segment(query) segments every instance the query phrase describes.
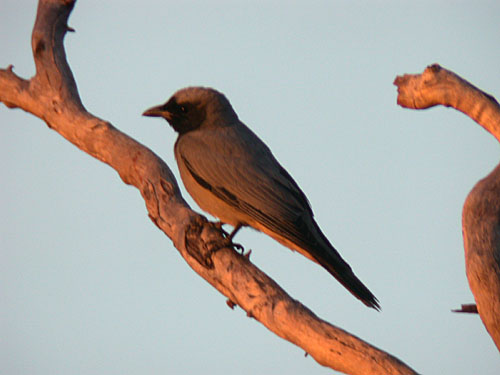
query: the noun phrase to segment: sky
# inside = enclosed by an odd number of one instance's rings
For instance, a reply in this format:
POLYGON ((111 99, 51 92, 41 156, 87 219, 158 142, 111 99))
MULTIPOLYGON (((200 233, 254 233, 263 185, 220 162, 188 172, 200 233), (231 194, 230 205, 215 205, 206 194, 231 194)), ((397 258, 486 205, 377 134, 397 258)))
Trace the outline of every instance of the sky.
MULTIPOLYGON (((382 312, 366 308, 322 268, 257 231, 243 229, 235 240, 252 250, 252 261, 317 315, 401 359, 421 374, 500 374, 500 355, 477 315, 454 314, 450 310, 474 301, 465 274, 461 224, 461 208, 470 189, 496 166, 500 157, 497 141, 468 117, 453 109, 440 107, 418 112, 397 107, 396 75, 421 72, 431 63, 439 63, 500 100, 499 1, 199 1, 78 1, 68 22, 76 31, 65 36, 66 53, 85 107, 156 152, 179 177, 172 150, 176 135, 165 122, 140 116, 145 109, 167 100, 176 90, 188 86, 211 86, 226 94, 241 119, 262 138, 307 194, 322 230, 361 279, 380 300, 382 312)), ((257 374, 331 374, 300 349, 274 335, 239 309, 229 310, 223 297, 189 268, 168 238, 149 221, 143 200, 136 189, 123 183, 115 171, 74 147, 35 116, 0 105, 0 171, 2 178, 0 201, 0 373, 5 374, 257 374)), ((4 0, 0 1, 0 68, 13 64, 15 73, 27 79, 34 74, 30 36, 36 12, 36 1, 4 0)), ((184 190, 183 195, 195 210, 200 211, 184 190)))

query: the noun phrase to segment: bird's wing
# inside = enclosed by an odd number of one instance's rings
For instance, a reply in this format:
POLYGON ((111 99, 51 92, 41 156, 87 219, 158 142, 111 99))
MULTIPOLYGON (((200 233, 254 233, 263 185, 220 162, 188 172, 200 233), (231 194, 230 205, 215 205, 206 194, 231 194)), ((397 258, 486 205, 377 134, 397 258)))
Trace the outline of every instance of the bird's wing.
POLYGON ((264 143, 242 123, 237 126, 190 132, 180 137, 176 145, 176 153, 199 184, 230 205, 242 211, 271 230, 299 245, 308 248, 317 246, 315 234, 311 233, 312 210, 306 197, 293 179, 278 162, 264 143))

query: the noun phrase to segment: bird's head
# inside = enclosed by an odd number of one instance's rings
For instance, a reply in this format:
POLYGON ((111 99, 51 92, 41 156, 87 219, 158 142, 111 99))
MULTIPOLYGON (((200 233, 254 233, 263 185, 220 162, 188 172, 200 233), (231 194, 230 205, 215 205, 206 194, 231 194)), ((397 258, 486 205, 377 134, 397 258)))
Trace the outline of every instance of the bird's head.
POLYGON ((210 127, 227 126, 234 123, 238 118, 227 98, 221 93, 211 88, 199 87, 188 87, 178 91, 164 104, 150 108, 143 113, 144 116, 157 117, 162 117, 167 120, 174 130, 181 134, 203 127, 210 127))

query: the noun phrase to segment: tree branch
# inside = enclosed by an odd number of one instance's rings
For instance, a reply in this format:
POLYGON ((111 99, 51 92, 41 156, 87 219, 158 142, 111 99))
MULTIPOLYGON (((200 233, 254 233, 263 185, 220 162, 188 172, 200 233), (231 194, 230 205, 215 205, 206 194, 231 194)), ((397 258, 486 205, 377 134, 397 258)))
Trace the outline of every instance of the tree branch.
POLYGON ((350 374, 417 374, 397 358, 372 346, 360 339, 322 320, 299 302, 293 299, 271 279, 242 256, 229 247, 212 252, 214 244, 219 244, 225 239, 217 226, 191 210, 182 197, 174 177, 167 165, 150 150, 114 127, 110 123, 96 117, 86 111, 80 99, 74 78, 67 62, 63 45, 64 36, 68 30, 67 21, 75 2, 70 0, 40 0, 32 38, 32 46, 36 67, 36 75, 28 81, 15 75, 10 67, 0 71, 0 101, 11 108, 18 107, 44 120, 46 124, 80 149, 115 169, 126 184, 130 184, 138 188, 145 202, 149 217, 172 241, 191 268, 223 294, 246 311, 248 316, 255 318, 277 335, 301 347, 322 365, 350 374))
POLYGON ((494 97, 482 91, 451 71, 444 69, 436 63, 427 67, 422 74, 408 74, 396 77, 394 83, 398 88, 398 95, 397 102, 400 106, 411 109, 426 109, 438 105, 442 105, 448 107, 452 107, 462 112, 474 120, 492 134, 500 141, 500 106, 494 97))
POLYGON ((476 304, 462 304, 460 309, 453 309, 452 312, 461 313, 478 314, 478 312, 476 304))
MULTIPOLYGON (((498 233, 500 233, 500 163, 488 176, 478 182, 469 194, 464 204, 462 216, 462 229, 464 240, 466 271, 470 287, 477 305, 462 305, 462 309, 455 312, 477 312, 500 352, 500 239, 498 233)), ((493 135, 500 142, 500 106, 494 97, 482 91, 452 72, 435 64, 426 68, 423 74, 398 76, 394 82, 398 89, 398 104, 404 107, 414 109, 423 109, 438 105, 450 106, 466 114, 493 135)))

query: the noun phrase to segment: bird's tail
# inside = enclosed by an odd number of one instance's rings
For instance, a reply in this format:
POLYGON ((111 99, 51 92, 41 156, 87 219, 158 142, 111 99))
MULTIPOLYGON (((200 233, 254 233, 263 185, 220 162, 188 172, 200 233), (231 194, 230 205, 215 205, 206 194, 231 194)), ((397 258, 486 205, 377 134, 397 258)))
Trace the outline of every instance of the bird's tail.
POLYGON ((288 231, 280 231, 272 230, 263 225, 256 227, 287 247, 300 253, 306 257, 318 263, 332 275, 347 289, 357 298, 369 307, 380 310, 380 306, 378 300, 371 292, 356 276, 350 267, 330 243, 317 224, 314 220, 299 223, 300 230, 288 231))
POLYGON ((363 302, 367 306, 375 309, 379 312, 380 306, 378 299, 374 295, 357 277, 347 263, 340 258, 342 265, 340 265, 337 259, 326 259, 322 258, 316 260, 331 274, 347 289, 357 298, 363 302))
POLYGON ((380 309, 380 305, 378 300, 370 290, 362 283, 354 273, 348 263, 344 261, 340 255, 323 234, 319 231, 324 242, 322 251, 313 251, 310 253, 321 266, 322 266, 342 284, 347 289, 357 298, 363 302, 367 306, 376 309, 378 312, 380 309))

